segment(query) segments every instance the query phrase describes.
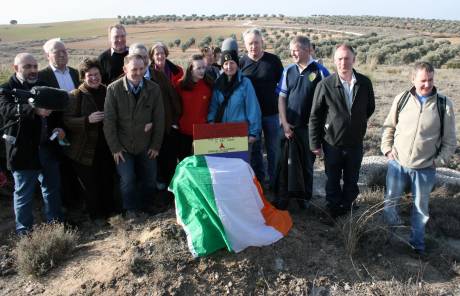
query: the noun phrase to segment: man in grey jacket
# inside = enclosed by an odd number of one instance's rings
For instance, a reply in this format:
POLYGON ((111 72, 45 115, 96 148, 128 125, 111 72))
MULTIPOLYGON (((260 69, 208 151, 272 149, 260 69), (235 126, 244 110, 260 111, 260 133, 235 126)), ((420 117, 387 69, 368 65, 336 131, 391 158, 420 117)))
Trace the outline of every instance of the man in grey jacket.
POLYGON ((425 226, 429 218, 428 207, 429 197, 435 183, 436 166, 445 165, 455 150, 456 143, 454 109, 451 101, 443 95, 439 94, 434 86, 434 69, 432 65, 426 62, 417 62, 414 67, 412 79, 413 88, 396 96, 389 113, 384 123, 381 147, 382 152, 388 159, 384 213, 385 221, 392 226, 400 225, 401 221, 397 211, 397 205, 407 185, 411 186, 414 200, 411 218, 411 232, 410 243, 415 253, 422 256, 426 255, 424 238, 425 226))
POLYGON ((120 178, 120 188, 122 196, 124 210, 135 212, 142 208, 142 203, 153 197, 156 183, 156 158, 162 142, 164 126, 163 102, 160 87, 155 83, 144 78, 145 71, 147 64, 141 55, 127 55, 124 61, 124 76, 108 86, 105 104, 104 133, 109 147, 113 155, 120 178), (136 188, 137 182, 141 185, 140 195, 136 188))

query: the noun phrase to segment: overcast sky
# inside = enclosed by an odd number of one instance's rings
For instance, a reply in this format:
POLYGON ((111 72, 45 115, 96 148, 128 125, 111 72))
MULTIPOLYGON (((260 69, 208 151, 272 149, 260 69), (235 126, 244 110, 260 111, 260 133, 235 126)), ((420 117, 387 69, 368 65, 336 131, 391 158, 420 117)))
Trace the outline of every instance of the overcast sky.
POLYGON ((245 14, 276 14, 280 13, 291 16, 307 16, 315 14, 342 15, 371 15, 443 19, 460 20, 460 0, 380 0, 376 1, 370 0, 325 0, 321 1, 303 0, 266 0, 262 1, 232 0, 221 1, 215 0, 140 0, 136 1, 116 0, 112 1, 96 0, 75 0, 71 1, 43 0, 6 0, 1 2, 0 13, 0 24, 6 24, 12 19, 17 20, 20 24, 98 18, 109 18, 128 15, 142 15, 174 14, 178 15, 203 14, 207 15, 228 13, 245 14))

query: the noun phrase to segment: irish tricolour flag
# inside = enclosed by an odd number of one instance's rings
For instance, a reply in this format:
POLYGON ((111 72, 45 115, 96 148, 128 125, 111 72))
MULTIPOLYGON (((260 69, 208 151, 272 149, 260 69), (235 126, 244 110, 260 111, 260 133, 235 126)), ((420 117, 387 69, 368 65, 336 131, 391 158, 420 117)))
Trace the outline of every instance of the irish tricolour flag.
POLYGON ((279 211, 267 202, 250 166, 242 159, 205 156, 192 156, 185 159, 178 165, 169 189, 175 194, 177 220, 186 231, 189 248, 194 256, 204 256, 224 247, 230 251, 239 252, 250 246, 263 246, 271 244, 277 241, 287 234, 292 225, 292 221, 287 211, 279 211))

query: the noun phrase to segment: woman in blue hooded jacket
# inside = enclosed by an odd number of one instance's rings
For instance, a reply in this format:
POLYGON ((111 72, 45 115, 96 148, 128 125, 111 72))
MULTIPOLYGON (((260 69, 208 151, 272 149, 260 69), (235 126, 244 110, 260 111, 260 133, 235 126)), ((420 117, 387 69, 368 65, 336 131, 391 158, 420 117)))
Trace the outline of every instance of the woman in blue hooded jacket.
POLYGON ((261 129, 261 113, 255 91, 249 79, 243 76, 238 68, 238 56, 236 52, 232 50, 230 51, 224 51, 221 56, 223 72, 216 81, 214 86, 212 98, 209 109, 208 120, 209 123, 218 122, 248 122, 248 141, 250 145, 260 137, 261 129))

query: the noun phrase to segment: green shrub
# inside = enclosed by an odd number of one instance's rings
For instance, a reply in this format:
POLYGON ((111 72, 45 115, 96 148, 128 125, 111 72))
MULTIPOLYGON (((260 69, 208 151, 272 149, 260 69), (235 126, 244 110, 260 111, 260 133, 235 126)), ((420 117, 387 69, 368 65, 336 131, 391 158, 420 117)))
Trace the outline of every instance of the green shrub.
POLYGON ((43 224, 35 227, 29 235, 21 237, 17 244, 16 249, 18 271, 24 275, 40 276, 44 274, 61 262, 73 251, 77 244, 78 238, 77 231, 66 229, 63 224, 57 223, 51 224, 43 224))

